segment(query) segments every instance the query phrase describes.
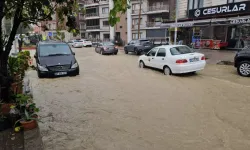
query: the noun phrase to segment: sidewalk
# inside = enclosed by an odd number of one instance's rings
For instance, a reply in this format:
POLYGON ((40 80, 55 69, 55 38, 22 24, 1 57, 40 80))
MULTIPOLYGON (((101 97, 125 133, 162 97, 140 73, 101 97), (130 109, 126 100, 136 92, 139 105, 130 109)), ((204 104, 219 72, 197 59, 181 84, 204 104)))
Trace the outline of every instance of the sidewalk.
MULTIPOLYGON (((194 49, 198 52, 203 53, 206 57, 207 58, 206 62, 209 64, 216 64, 221 61, 227 61, 234 62, 234 58, 236 53, 236 51, 230 50, 219 50, 203 49, 194 49)), ((118 49, 122 51, 124 50, 124 47, 119 47, 118 49)))
POLYGON ((7 130, 0 132, 0 150, 24 150, 24 139, 23 132, 18 133, 14 133, 12 129, 8 129, 10 130, 7 130))
POLYGON ((197 49, 197 52, 203 53, 206 57, 207 58, 209 58, 205 61, 209 64, 216 64, 221 61, 227 61, 234 62, 234 58, 236 53, 236 51, 228 50, 216 50, 204 49, 200 49, 202 50, 197 49))

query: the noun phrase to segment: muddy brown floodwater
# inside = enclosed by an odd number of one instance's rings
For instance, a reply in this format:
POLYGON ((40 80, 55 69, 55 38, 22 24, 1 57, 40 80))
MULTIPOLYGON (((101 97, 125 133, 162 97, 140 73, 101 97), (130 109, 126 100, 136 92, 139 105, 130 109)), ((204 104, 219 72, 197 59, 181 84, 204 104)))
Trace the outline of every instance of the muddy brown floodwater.
POLYGON ((116 56, 103 56, 94 52, 93 48, 86 48, 82 49, 75 49, 77 59, 80 65, 80 75, 75 77, 65 77, 45 79, 38 79, 35 71, 28 72, 33 88, 34 98, 40 108, 40 114, 43 122, 39 123, 43 139, 45 150, 250 150, 250 79, 239 77, 235 72, 235 68, 228 66, 208 65, 205 70, 195 75, 174 76, 168 77, 164 76, 161 72, 150 69, 139 69, 137 65, 137 56, 131 55, 125 55, 122 51, 116 56))

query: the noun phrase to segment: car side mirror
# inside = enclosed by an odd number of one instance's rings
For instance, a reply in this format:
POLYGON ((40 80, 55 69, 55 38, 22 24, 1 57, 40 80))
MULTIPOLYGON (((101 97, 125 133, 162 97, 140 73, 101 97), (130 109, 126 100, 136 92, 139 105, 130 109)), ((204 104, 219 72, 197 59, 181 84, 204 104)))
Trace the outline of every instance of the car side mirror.
POLYGON ((73 55, 75 55, 75 52, 72 52, 73 55))

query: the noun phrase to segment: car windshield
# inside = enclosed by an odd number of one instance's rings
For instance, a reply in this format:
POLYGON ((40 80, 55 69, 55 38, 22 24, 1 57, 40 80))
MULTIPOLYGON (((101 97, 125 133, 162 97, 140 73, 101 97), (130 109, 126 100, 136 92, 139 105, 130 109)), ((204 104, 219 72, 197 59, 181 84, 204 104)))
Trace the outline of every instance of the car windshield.
POLYGON ((114 46, 114 44, 110 42, 106 42, 102 44, 105 46, 114 46))
POLYGON ((40 45, 39 48, 39 56, 43 57, 48 56, 64 55, 68 55, 72 54, 72 53, 68 45, 66 44, 43 44, 45 45, 40 45))
POLYGON ((80 40, 76 40, 75 42, 77 43, 80 42, 84 42, 80 40))
POLYGON ((170 48, 170 51, 172 55, 179 55, 183 54, 194 53, 194 52, 195 51, 190 48, 186 46, 180 46, 176 47, 170 48))
POLYGON ((140 40, 140 44, 141 43, 149 42, 149 40, 140 40))

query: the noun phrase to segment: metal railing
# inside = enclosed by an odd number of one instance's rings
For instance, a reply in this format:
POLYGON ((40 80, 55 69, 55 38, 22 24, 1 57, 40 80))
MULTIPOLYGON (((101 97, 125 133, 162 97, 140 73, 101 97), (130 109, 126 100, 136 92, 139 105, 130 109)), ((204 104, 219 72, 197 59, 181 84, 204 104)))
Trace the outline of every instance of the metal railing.
POLYGON ((100 26, 98 25, 96 26, 86 26, 86 29, 89 30, 100 29, 100 26))
POLYGON ((169 11, 169 5, 158 5, 156 6, 148 6, 148 11, 159 11, 164 10, 169 11))
POLYGON ((162 23, 160 22, 146 22, 146 26, 149 27, 157 27, 161 26, 162 23))
POLYGON ((87 17, 85 18, 90 17, 98 17, 99 15, 99 13, 91 13, 84 15, 87 17))

